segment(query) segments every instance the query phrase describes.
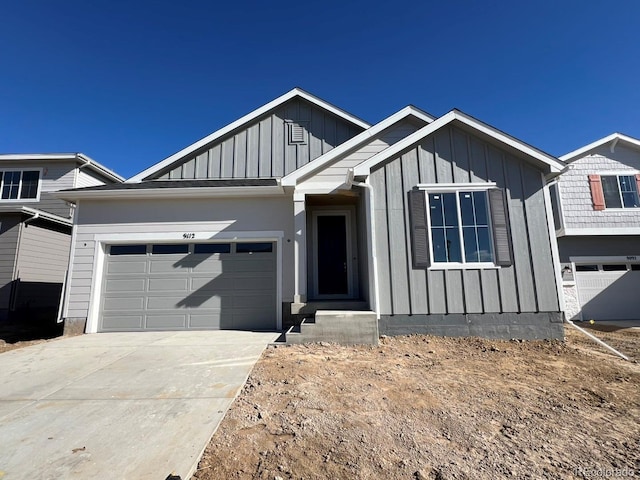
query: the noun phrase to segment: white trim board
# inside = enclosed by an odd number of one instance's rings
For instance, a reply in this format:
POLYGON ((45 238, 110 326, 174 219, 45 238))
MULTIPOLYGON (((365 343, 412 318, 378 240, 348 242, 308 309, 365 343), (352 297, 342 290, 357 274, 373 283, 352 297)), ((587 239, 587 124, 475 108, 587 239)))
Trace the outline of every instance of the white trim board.
POLYGON ((376 165, 399 154, 403 151, 445 126, 454 123, 458 123, 476 132, 499 142, 548 166, 552 173, 560 173, 566 166, 556 158, 549 155, 496 129, 457 110, 453 110, 421 129, 356 166, 354 170, 354 176, 367 176, 376 165))
POLYGON ((321 108, 326 110, 343 119, 365 129, 369 128, 370 124, 327 102, 301 89, 296 87, 283 95, 203 138, 194 143, 126 180, 132 183, 140 182, 157 172, 182 159, 186 156, 194 152, 212 142, 252 121, 292 99, 296 97, 300 97, 321 108))
POLYGON ((616 263, 631 263, 640 261, 640 251, 638 255, 618 256, 573 256, 569 257, 570 262, 575 263, 585 264, 616 263))
POLYGON ((557 231, 556 235, 557 237, 570 236, 603 236, 622 235, 620 236, 629 235, 640 235, 640 227, 626 227, 618 228, 597 227, 593 228, 566 228, 557 231))
POLYGON ((299 181, 311 176, 311 175, 342 156, 363 145, 370 139, 397 123, 411 116, 415 117, 428 123, 430 123, 436 119, 413 106, 408 106, 384 119, 358 135, 343 143, 309 163, 282 178, 281 182, 283 186, 295 186, 299 181))

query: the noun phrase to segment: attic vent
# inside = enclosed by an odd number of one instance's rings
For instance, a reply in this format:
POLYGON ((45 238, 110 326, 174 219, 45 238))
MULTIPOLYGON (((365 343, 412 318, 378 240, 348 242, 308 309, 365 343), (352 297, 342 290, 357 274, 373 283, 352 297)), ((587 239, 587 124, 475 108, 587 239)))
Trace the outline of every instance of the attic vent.
POLYGON ((289 122, 289 144, 307 144, 307 136, 308 122, 289 122))

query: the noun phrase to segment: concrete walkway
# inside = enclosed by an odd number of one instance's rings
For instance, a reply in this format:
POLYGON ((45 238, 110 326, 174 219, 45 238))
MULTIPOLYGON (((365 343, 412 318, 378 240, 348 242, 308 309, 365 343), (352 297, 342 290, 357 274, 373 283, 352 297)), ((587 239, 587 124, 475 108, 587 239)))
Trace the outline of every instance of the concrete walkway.
POLYGON ((278 337, 277 333, 217 331, 213 332, 164 332, 95 334, 57 340, 0 354, 0 480, 30 479, 87 479, 91 478, 145 480, 164 480, 171 472, 186 480, 194 472, 202 452, 266 346, 278 337))

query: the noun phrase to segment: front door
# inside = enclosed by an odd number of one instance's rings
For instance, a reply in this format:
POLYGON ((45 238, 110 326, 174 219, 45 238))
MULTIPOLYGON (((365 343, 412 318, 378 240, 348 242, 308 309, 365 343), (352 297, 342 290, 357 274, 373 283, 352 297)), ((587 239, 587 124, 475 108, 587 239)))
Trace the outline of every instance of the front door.
POLYGON ((339 212, 327 211, 325 212, 317 212, 314 216, 315 237, 314 260, 315 267, 314 278, 314 293, 317 298, 348 298, 352 295, 351 276, 351 257, 350 212, 339 212))

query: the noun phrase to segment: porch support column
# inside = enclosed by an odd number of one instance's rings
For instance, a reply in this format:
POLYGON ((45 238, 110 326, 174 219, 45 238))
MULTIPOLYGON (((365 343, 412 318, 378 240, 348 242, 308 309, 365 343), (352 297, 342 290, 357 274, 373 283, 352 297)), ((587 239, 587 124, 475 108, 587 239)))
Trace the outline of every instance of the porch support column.
POLYGON ((295 286, 294 303, 305 303, 307 300, 307 265, 306 220, 305 193, 294 193, 294 227, 295 233, 294 244, 295 266, 295 286))

